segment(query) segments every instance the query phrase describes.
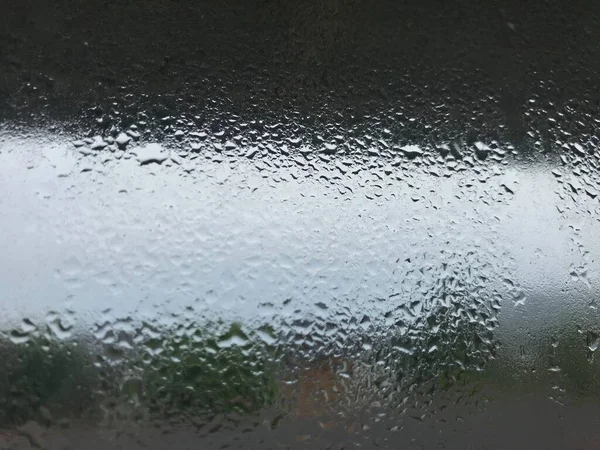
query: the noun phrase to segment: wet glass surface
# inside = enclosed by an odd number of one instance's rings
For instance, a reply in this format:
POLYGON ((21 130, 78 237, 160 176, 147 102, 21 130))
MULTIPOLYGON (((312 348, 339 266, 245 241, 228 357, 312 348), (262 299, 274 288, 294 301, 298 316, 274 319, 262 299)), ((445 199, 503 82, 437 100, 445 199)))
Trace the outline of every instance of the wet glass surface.
POLYGON ((443 7, 434 2, 311 1, 304 5, 282 2, 104 2, 92 0, 39 5, 31 1, 1 7, 0 156, 0 449, 358 448, 591 449, 600 445, 600 409, 598 279, 599 226, 598 9, 592 2, 554 3, 459 2, 443 7))

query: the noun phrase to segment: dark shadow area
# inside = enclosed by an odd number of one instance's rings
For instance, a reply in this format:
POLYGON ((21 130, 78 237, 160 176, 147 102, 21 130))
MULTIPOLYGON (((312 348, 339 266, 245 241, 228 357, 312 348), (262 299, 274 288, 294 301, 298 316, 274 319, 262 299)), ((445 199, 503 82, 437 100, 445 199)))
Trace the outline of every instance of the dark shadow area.
POLYGON ((519 144, 531 125, 544 130, 546 118, 528 115, 529 102, 539 100, 543 109, 570 107, 584 115, 598 108, 597 74, 600 68, 600 7, 593 1, 550 2, 405 1, 310 0, 305 2, 269 1, 152 1, 64 0, 49 3, 25 0, 4 3, 0 20, 0 115, 6 119, 77 123, 84 128, 112 110, 118 110, 125 123, 141 111, 157 117, 186 113, 200 120, 218 121, 222 113, 267 120, 294 122, 326 131, 328 126, 343 125, 351 129, 382 123, 405 140, 504 138, 519 144))

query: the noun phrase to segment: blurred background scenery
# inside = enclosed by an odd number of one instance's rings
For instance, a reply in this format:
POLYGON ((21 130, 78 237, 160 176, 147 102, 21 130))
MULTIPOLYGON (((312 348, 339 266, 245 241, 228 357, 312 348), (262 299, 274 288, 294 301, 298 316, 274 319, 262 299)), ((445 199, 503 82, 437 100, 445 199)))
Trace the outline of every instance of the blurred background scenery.
POLYGON ((304 2, 181 0, 62 0, 51 2, 24 0, 0 5, 0 394, 0 449, 312 448, 591 449, 600 448, 599 284, 600 220, 600 5, 592 1, 411 1, 309 0, 304 2))

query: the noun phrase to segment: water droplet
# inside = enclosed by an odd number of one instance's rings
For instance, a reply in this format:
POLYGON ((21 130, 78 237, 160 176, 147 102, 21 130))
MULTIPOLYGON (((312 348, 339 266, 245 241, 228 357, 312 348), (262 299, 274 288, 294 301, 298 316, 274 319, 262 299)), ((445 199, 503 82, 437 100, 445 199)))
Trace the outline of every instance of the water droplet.
POLYGON ((161 163, 167 159, 168 155, 160 144, 153 143, 142 146, 136 147, 131 149, 131 153, 135 154, 137 159, 141 165, 152 163, 161 163))
POLYGON ((588 331, 586 339, 586 343, 588 348, 591 352, 595 352, 597 349, 600 342, 600 335, 594 332, 588 331))
POLYGON ((130 136, 123 132, 122 132, 116 137, 115 142, 119 147, 123 147, 125 146, 130 142, 131 138, 130 136))

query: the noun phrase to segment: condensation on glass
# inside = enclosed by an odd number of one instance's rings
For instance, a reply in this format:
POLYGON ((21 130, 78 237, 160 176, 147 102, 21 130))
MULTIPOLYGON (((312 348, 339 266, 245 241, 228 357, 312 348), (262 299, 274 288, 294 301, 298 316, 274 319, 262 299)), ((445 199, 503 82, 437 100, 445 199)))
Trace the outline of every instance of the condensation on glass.
POLYGON ((0 9, 0 449, 372 449, 600 449, 600 360, 595 356, 600 342, 600 171, 598 103, 599 16, 581 2, 383 2, 329 0, 300 2, 126 0, 115 2, 91 0, 43 2, 19 0, 0 9))
MULTIPOLYGON (((167 120, 169 129, 159 141, 146 121, 87 137, 2 133, 0 206, 3 224, 1 284, 3 370, 0 385, 1 440, 11 448, 62 448, 68 443, 93 441, 99 449, 117 443, 128 448, 200 445, 211 448, 226 444, 241 448, 389 446, 416 443, 427 447, 485 436, 499 448, 522 432, 524 442, 547 426, 573 420, 583 446, 594 436, 586 432, 597 415, 599 335, 596 280, 598 193, 596 137, 572 139, 555 129, 562 153, 554 161, 526 157, 508 142, 448 142, 420 145, 398 141, 387 127, 370 129, 369 135, 297 133, 283 125, 231 117, 225 129, 198 128, 184 116, 167 120)), ((542 145, 532 136, 530 146, 542 145)))

